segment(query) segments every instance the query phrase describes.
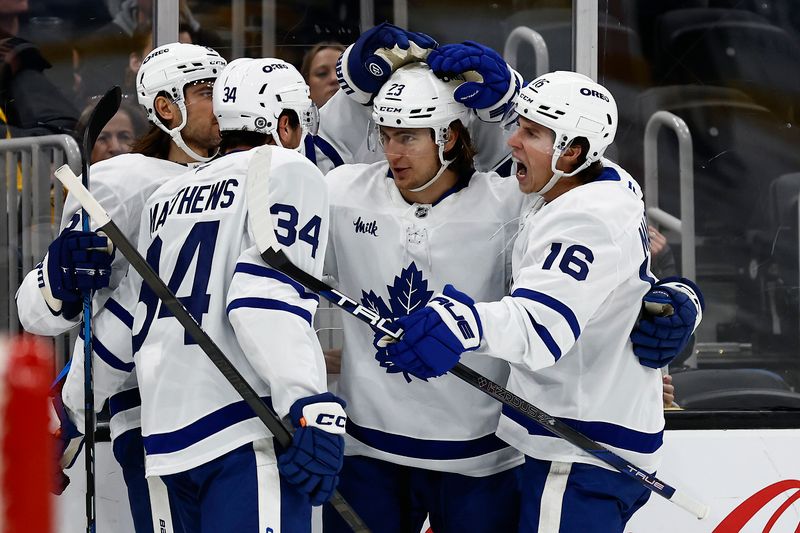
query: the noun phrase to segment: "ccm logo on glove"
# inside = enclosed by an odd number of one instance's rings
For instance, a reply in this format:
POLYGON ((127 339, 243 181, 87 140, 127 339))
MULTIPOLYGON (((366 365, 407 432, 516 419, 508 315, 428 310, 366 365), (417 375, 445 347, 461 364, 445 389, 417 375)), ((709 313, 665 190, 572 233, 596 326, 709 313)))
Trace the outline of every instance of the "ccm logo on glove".
POLYGON ((341 434, 345 432, 347 417, 339 404, 335 402, 321 402, 307 405, 303 408, 300 423, 300 427, 316 427, 324 430, 330 433, 341 434))

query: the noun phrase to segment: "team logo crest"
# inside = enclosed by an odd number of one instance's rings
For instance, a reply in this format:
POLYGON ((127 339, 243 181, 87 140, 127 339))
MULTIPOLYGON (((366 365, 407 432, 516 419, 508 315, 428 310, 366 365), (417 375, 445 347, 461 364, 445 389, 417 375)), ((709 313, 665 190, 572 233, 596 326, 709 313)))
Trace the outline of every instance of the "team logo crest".
MULTIPOLYGON (((412 261, 408 267, 402 270, 399 276, 395 276, 392 285, 386 286, 389 297, 388 306, 381 296, 371 290, 367 292, 362 290, 361 304, 374 311, 382 317, 395 319, 407 315, 424 307, 433 295, 433 291, 428 290, 428 281, 424 278, 422 273, 412 261)), ((387 373, 396 373, 401 371, 387 362, 380 361, 381 366, 387 369, 387 373)), ((403 372, 405 378, 410 384, 411 378, 407 373, 403 372)))
POLYGON ((384 72, 382 68, 375 62, 373 62, 369 64, 368 68, 371 74, 377 77, 380 77, 384 75, 384 72))

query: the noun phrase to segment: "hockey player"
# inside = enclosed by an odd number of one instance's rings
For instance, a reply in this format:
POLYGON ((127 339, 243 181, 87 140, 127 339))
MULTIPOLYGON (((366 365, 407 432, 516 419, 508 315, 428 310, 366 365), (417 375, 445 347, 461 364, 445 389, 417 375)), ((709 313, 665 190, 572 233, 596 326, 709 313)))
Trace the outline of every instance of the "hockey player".
MULTIPOLYGON (((492 303, 468 296, 471 292, 457 277, 424 307, 397 321, 406 333, 399 342, 386 346, 385 340, 376 335, 379 361, 426 380, 443 374, 462 358, 471 365, 476 358, 510 362, 509 389, 649 472, 657 468, 664 426, 660 371, 634 357, 628 336, 639 315, 640 302, 655 281, 649 274, 650 254, 644 208, 638 186, 624 171, 600 158, 617 131, 617 107, 609 91, 586 77, 572 72, 556 72, 542 75, 524 88, 515 101, 520 125, 508 142, 517 165, 516 179, 526 203, 513 254, 513 283, 510 295, 492 303)), ((522 497, 519 532, 622 532, 629 517, 647 501, 651 491, 504 406, 496 435, 526 455, 519 474, 522 497)), ((688 281, 660 282, 655 288, 676 303, 676 314, 699 317, 700 292, 688 281)))
MULTIPOLYGON (((456 277, 487 300, 506 294, 510 280, 510 247, 522 198, 517 194, 515 181, 473 171, 474 154, 465 126, 480 132, 469 118, 476 114, 484 121, 499 121, 516 90, 514 74, 496 53, 478 44, 450 45, 431 52, 427 60, 448 69, 456 56, 482 75, 480 86, 457 76, 446 82, 439 79, 423 64, 408 66, 375 83, 374 73, 404 62, 394 53, 395 64, 366 69, 378 45, 369 42, 382 27, 363 34, 341 57, 339 68, 343 91, 361 104, 371 104, 375 124, 371 137, 385 140, 385 161, 376 164, 340 167, 327 175, 331 198, 331 234, 326 271, 338 279, 340 289, 347 294, 362 294, 362 301, 384 316, 397 318, 423 306, 448 276, 456 277), (478 109, 473 114, 461 103, 462 99, 478 109)), ((522 458, 498 442, 492 434, 501 406, 448 377, 428 385, 397 374, 386 376, 371 366, 371 331, 357 322, 344 320, 345 336, 340 391, 349 403, 348 445, 340 490, 373 529, 384 531, 414 531, 429 513, 435 531, 497 531, 515 529, 518 519, 513 468, 522 458)), ((508 366, 486 360, 473 362, 479 369, 503 384, 508 366)), ((344 531, 344 526, 337 517, 326 511, 325 530, 344 531)))
MULTIPOLYGON (((111 313, 98 313, 95 335, 119 360, 136 365, 142 399, 142 427, 148 476, 162 476, 187 531, 244 532, 303 532, 311 529, 311 506, 325 503, 334 491, 342 461, 345 421, 344 402, 326 391, 324 359, 311 323, 319 299, 285 276, 265 266, 259 256, 248 217, 244 185, 257 145, 295 142, 316 126, 308 89, 297 71, 277 59, 238 59, 223 71, 214 88, 214 108, 222 135, 223 157, 176 177, 158 189, 146 203, 137 246, 254 389, 296 428, 292 446, 277 457, 270 433, 190 337, 186 335, 135 272, 131 272, 118 290, 121 306, 142 320, 122 322, 111 313), (274 129, 286 117, 299 126, 291 140, 274 129), (303 100, 290 87, 297 79, 305 90, 303 100)), ((271 164, 263 169, 269 175, 268 204, 280 243, 291 261, 313 275, 321 275, 328 234, 328 198, 320 171, 298 152, 276 146, 258 148, 271 152, 271 164)), ((99 370, 122 382, 125 374, 98 360, 99 370)))
MULTIPOLYGON (((454 90, 465 80, 442 81, 422 62, 399 68, 379 91, 372 105, 375 126, 369 136, 384 147, 384 161, 367 165, 343 165, 325 176, 331 196, 331 234, 325 272, 338 279, 338 286, 345 294, 363 294, 362 302, 386 317, 401 317, 423 306, 448 278, 455 277, 486 301, 502 297, 510 281, 508 245, 517 227, 512 223, 522 205, 514 182, 473 170, 474 152, 467 127, 473 113, 453 98, 454 90)), ((348 439, 340 492, 375 532, 418 531, 428 514, 434 531, 500 532, 517 526, 518 500, 513 468, 521 462, 520 454, 493 435, 500 412, 496 402, 471 390, 450 377, 427 384, 399 373, 387 375, 373 363, 372 330, 357 321, 344 320, 344 352, 338 391, 349 403, 348 439)), ((500 360, 474 361, 480 372, 504 383, 508 366, 500 360)), ((324 516, 325 533, 348 530, 341 520, 326 508, 324 516)))
MULTIPOLYGON (((173 43, 156 48, 145 59, 137 77, 137 96, 151 123, 151 130, 137 141, 131 154, 120 155, 91 167, 91 189, 129 239, 136 244, 143 203, 157 187, 169 178, 185 171, 187 163, 207 161, 216 153, 220 137, 211 102, 213 82, 226 63, 214 50, 196 45, 173 43)), ((127 269, 127 262, 121 254, 115 254, 112 266, 110 256, 102 252, 82 252, 86 246, 105 246, 106 239, 74 230, 80 223, 78 202, 68 196, 63 212, 61 234, 51 245, 43 262, 27 275, 16 297, 21 323, 26 330, 41 335, 58 335, 74 327, 80 319, 81 302, 79 288, 99 289, 94 298, 95 313, 104 307, 123 316, 124 312, 114 300, 108 300, 111 291, 118 286, 127 269), (112 275, 96 276, 96 272, 105 272, 111 267, 112 275)), ((159 478, 145 479, 139 412, 140 401, 134 372, 121 391, 109 398, 111 417, 110 425, 114 454, 121 467, 127 488, 134 525, 137 532, 181 531, 179 523, 173 523, 159 478)), ((64 384, 64 403, 57 397, 64 451, 63 464, 71 465, 80 449, 82 437, 77 428, 83 428, 83 346, 79 339, 74 361, 64 384)), ((99 344, 94 347, 111 364, 129 372, 133 367, 118 361, 99 344)), ((103 390, 102 380, 96 380, 96 386, 103 390)), ((99 410, 103 401, 94 403, 99 410)))

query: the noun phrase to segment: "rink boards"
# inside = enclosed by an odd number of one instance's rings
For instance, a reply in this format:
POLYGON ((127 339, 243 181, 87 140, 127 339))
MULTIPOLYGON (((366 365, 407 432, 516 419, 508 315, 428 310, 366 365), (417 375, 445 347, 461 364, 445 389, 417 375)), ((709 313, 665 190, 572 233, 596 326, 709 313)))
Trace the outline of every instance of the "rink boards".
MULTIPOLYGON (((626 533, 732 533, 739 531, 750 533, 793 533, 800 524, 800 429, 753 430, 703 430, 669 431, 665 432, 664 459, 658 474, 664 481, 689 492, 712 507, 708 519, 699 521, 668 501, 653 495, 647 505, 635 515, 626 529, 626 533), (732 520, 738 517, 752 516, 743 527, 734 529, 718 527, 724 519, 732 520), (751 497, 763 489, 765 496, 758 501, 751 497), (748 499, 737 515, 731 517, 731 512, 748 499), (771 530, 764 530, 768 524, 772 524, 771 530)), ((121 474, 111 455, 110 444, 100 442, 98 452, 97 478, 98 488, 98 532, 133 533, 121 474)), ((82 472, 79 468, 83 463, 80 459, 69 473, 73 481, 63 496, 57 499, 58 533, 79 533, 84 531, 84 504, 82 472)))

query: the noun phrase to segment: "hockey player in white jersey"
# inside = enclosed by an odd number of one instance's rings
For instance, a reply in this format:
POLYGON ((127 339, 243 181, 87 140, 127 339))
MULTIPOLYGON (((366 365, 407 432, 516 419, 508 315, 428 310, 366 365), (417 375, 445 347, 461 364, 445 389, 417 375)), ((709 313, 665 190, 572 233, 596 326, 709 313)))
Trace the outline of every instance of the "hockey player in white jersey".
MULTIPOLYGON (((91 166, 91 190, 131 241, 136 244, 143 203, 155 189, 169 178, 185 171, 187 163, 206 161, 216 154, 220 137, 211 102, 213 82, 226 63, 215 51, 201 46, 173 43, 156 48, 146 57, 137 77, 137 96, 151 123, 151 130, 134 144, 133 153, 121 155, 91 166)), ((132 320, 116 301, 107 299, 127 271, 127 261, 118 253, 113 258, 102 252, 83 250, 88 246, 105 243, 105 239, 74 230, 80 223, 79 204, 69 195, 63 211, 62 233, 52 244, 43 262, 27 275, 16 297, 21 323, 26 330, 41 335, 58 335, 75 326, 80 319, 80 293, 76 289, 82 284, 96 290, 93 309, 97 312, 104 307, 126 321, 132 320), (107 269, 112 272, 110 276, 90 275, 107 269)), ((137 532, 182 531, 180 524, 172 519, 157 477, 146 482, 139 416, 140 401, 134 371, 121 391, 109 398, 111 417, 110 425, 114 454, 121 467, 126 484, 134 525, 137 532)), ((71 414, 64 410, 60 397, 56 398, 62 424, 61 435, 65 449, 64 463, 70 464, 79 452, 83 422, 83 343, 79 339, 75 358, 64 383, 64 400, 71 414)), ((94 348, 110 365, 129 372, 133 366, 116 360, 100 343, 94 348)), ((99 410, 104 402, 96 402, 99 410)))
MULTIPOLYGON (((664 425, 661 396, 661 374, 650 361, 636 359, 628 338, 639 314, 640 302, 655 281, 649 273, 650 255, 644 208, 638 186, 625 172, 601 158, 617 129, 617 104, 608 90, 576 72, 555 72, 541 76, 525 87, 515 101, 520 125, 509 141, 518 168, 515 179, 527 200, 513 254, 513 283, 510 296, 488 303, 470 295, 457 278, 422 309, 397 321, 406 333, 398 343, 387 345, 376 335, 379 361, 424 379, 442 375, 461 359, 470 364, 476 359, 502 359, 512 364, 507 388, 648 471, 657 469, 664 425)), ((651 491, 504 406, 496 435, 526 455, 519 474, 522 497, 519 532, 622 532, 629 517, 647 501, 651 491)), ((676 313, 699 317, 700 293, 687 279, 657 284, 662 296, 678 302, 676 313)))
MULTIPOLYGON (((306 87, 306 102, 275 97, 287 86, 286 76, 297 72, 275 59, 238 59, 223 71, 214 88, 214 108, 222 134, 223 156, 169 181, 155 192, 146 203, 139 238, 138 248, 254 389, 283 417, 288 417, 296 428, 291 448, 277 453, 270 433, 191 338, 187 336, 136 273, 132 271, 117 291, 124 308, 135 309, 132 331, 109 313, 97 314, 96 335, 119 360, 136 364, 142 399, 142 425, 148 476, 162 476, 187 530, 225 532, 303 532, 311 529, 311 506, 323 503, 333 494, 342 460, 345 416, 342 400, 327 392, 324 359, 311 323, 319 298, 261 261, 248 219, 245 186, 255 146, 288 142, 270 133, 277 121, 291 114, 299 125, 296 140, 315 125, 306 87), (277 110, 273 104, 281 101, 291 109, 277 110), (322 424, 327 419, 337 421, 332 425, 322 424)), ((262 170, 268 175, 268 203, 262 207, 272 213, 277 239, 292 262, 316 277, 321 275, 328 234, 328 201, 321 171, 295 150, 261 146, 271 154, 271 163, 262 170)), ((113 381, 115 370, 97 359, 98 369, 113 381)), ((118 382, 125 376, 116 371, 118 382)))
MULTIPOLYGON (((505 294, 510 282, 510 246, 521 204, 514 182, 494 174, 476 173, 473 164, 474 150, 466 127, 475 113, 454 99, 454 92, 464 79, 441 80, 423 63, 415 63, 399 68, 379 90, 372 104, 373 129, 370 138, 382 146, 383 161, 367 165, 345 165, 328 173, 326 180, 331 196, 331 234, 325 272, 335 277, 344 294, 361 295, 363 303, 386 317, 398 318, 419 309, 451 278, 457 278, 483 300, 491 301, 505 294)), ((429 384, 400 373, 387 374, 375 364, 371 329, 360 322, 345 319, 343 352, 338 392, 348 401, 348 438, 340 491, 373 531, 389 532, 418 531, 428 514, 435 532, 495 532, 517 527, 518 501, 513 468, 521 462, 521 454, 493 435, 501 409, 495 402, 448 377, 429 384)), ((475 358, 476 369, 503 383, 508 369, 504 361, 475 358)), ((342 520, 327 509, 324 514, 325 533, 348 530, 342 520)), ((514 82, 507 69, 506 89, 514 82)))
MULTIPOLYGON (((375 135, 382 134, 387 146, 383 163, 340 167, 326 176, 331 193, 331 234, 326 271, 336 277, 344 294, 362 294, 362 302, 384 316, 397 318, 423 306, 448 276, 457 277, 488 301, 506 293, 510 282, 509 257, 522 197, 516 193, 516 181, 473 171, 474 154, 462 127, 475 115, 460 103, 467 100, 482 120, 500 121, 515 91, 513 73, 495 52, 478 44, 446 45, 425 55, 431 63, 448 71, 461 61, 483 77, 479 85, 457 76, 448 81, 439 80, 423 64, 404 68, 375 82, 375 74, 403 63, 396 47, 390 55, 397 63, 369 69, 376 46, 387 47, 386 40, 375 33, 390 30, 392 36, 404 30, 382 26, 364 34, 339 60, 339 76, 344 90, 360 104, 372 104, 375 135)), ((340 490, 373 529, 381 531, 415 531, 428 513, 435 531, 497 531, 514 529, 517 523, 516 486, 511 469, 520 459, 492 435, 494 422, 499 419, 500 405, 448 377, 430 385, 372 368, 371 331, 360 323, 344 320, 345 336, 340 392, 350 403, 349 440, 340 490)), ((486 360, 476 363, 482 371, 504 383, 507 365, 486 360)), ((345 527, 338 517, 325 512, 326 531, 345 531, 345 527)), ((421 51, 407 43, 406 58, 421 51)), ((411 32, 406 41, 420 38, 411 32)))

